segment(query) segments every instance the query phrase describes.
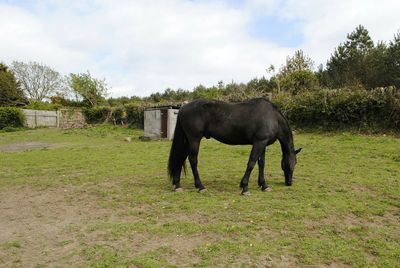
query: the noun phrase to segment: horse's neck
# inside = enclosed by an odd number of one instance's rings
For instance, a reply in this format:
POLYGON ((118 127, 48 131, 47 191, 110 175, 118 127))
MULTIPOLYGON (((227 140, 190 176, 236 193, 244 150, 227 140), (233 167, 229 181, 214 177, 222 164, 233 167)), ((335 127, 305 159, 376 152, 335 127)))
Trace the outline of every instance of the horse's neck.
POLYGON ((289 155, 293 153, 294 153, 294 146, 292 133, 290 129, 288 128, 278 139, 281 145, 283 155, 289 155))

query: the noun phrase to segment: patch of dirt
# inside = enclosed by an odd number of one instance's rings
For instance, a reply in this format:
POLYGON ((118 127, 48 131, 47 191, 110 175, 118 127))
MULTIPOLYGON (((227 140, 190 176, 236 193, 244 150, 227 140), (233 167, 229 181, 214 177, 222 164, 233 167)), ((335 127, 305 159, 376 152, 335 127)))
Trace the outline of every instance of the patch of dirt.
POLYGON ((332 215, 323 219, 315 220, 305 219, 303 222, 311 229, 317 229, 324 225, 341 226, 342 228, 349 227, 363 226, 372 227, 388 225, 392 225, 395 226, 398 222, 398 217, 389 213, 385 213, 385 215, 381 216, 370 215, 366 218, 360 218, 353 214, 341 215, 342 216, 332 215))
POLYGON ((272 257, 268 255, 264 256, 264 255, 259 257, 259 258, 252 259, 247 255, 242 255, 238 258, 239 262, 231 265, 231 267, 235 267, 233 268, 240 267, 275 267, 284 268, 299 267, 303 267, 296 263, 296 261, 294 258, 290 258, 283 255, 279 256, 276 256, 272 257))
MULTIPOLYGON (((132 215, 123 215, 124 208, 103 208, 95 195, 86 189, 91 187, 82 185, 59 188, 52 188, 40 189, 27 187, 11 188, 3 188, 0 192, 0 267, 34 267, 38 266, 63 267, 84 265, 86 260, 83 251, 97 245, 102 245, 110 247, 120 252, 128 252, 128 258, 164 247, 172 249, 168 257, 169 261, 180 266, 199 261, 199 257, 194 254, 193 249, 199 246, 220 241, 223 237, 217 235, 195 234, 187 236, 175 235, 158 236, 153 234, 140 232, 115 239, 110 239, 108 231, 102 230, 89 231, 89 227, 99 223, 116 222, 131 222, 140 221, 140 216, 136 217, 132 215)), ((160 219, 160 222, 170 219, 160 219)))
POLYGON ((139 242, 135 236, 135 241, 131 240, 129 246, 130 246, 129 250, 131 251, 132 255, 139 255, 144 252, 153 251, 157 250, 163 247, 173 249, 173 251, 168 255, 168 259, 171 263, 180 267, 189 266, 187 265, 191 263, 195 263, 200 261, 200 257, 196 255, 193 251, 196 248, 202 245, 206 245, 208 243, 214 243, 223 239, 217 236, 212 236, 201 234, 196 234, 194 235, 186 236, 176 235, 172 235, 164 237, 148 237, 139 242))
POLYGON ((37 265, 64 266, 73 264, 79 256, 75 251, 79 246, 79 238, 74 233, 71 237, 71 229, 76 228, 83 228, 88 220, 97 216, 100 217, 108 212, 97 207, 95 202, 86 197, 79 196, 75 196, 71 188, 38 190, 26 187, 17 189, 2 189, 0 192, 0 209, 1 213, 0 222, 0 266, 7 267, 17 266, 26 267, 34 267, 37 265), (75 256, 66 258, 69 255, 77 255, 75 256))
POLYGON ((51 148, 61 146, 58 144, 53 144, 42 142, 23 142, 21 143, 17 143, 5 145, 0 147, 0 151, 6 152, 23 151, 34 149, 40 149, 47 148, 51 148))

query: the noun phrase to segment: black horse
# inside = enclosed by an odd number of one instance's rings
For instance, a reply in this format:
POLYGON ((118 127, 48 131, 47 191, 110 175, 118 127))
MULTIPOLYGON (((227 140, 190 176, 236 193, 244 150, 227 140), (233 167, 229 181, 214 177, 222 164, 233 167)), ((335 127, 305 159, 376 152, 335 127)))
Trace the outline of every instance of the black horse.
POLYGON ((292 132, 286 119, 276 106, 266 99, 260 98, 239 103, 227 103, 220 101, 199 99, 183 106, 179 111, 172 146, 170 151, 168 167, 169 175, 176 191, 181 190, 180 179, 182 168, 185 168, 185 161, 188 156, 193 174, 195 187, 201 192, 206 190, 200 179, 197 167, 199 147, 202 137, 212 137, 223 143, 233 145, 252 145, 251 151, 246 170, 240 184, 243 195, 248 193, 249 176, 257 161, 259 166, 258 184, 264 192, 270 190, 264 178, 265 153, 266 147, 279 139, 282 151, 281 166, 284 172, 286 186, 292 185, 292 179, 294 168, 296 164, 296 155, 301 149, 295 151, 292 132))

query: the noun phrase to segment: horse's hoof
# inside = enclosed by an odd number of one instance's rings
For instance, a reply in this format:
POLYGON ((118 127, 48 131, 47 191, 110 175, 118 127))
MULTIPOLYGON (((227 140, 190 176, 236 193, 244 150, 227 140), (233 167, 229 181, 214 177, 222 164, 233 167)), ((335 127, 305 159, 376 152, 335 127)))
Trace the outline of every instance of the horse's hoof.
POLYGON ((264 188, 266 189, 262 189, 263 192, 270 192, 272 189, 269 187, 264 188))
POLYGON ((202 193, 204 193, 208 190, 205 188, 201 189, 197 192, 202 193))
POLYGON ((241 194, 241 195, 248 196, 250 195, 250 192, 248 191, 244 191, 246 192, 242 191, 241 194))
POLYGON ((174 191, 177 192, 182 192, 183 190, 180 186, 179 188, 175 188, 174 191))

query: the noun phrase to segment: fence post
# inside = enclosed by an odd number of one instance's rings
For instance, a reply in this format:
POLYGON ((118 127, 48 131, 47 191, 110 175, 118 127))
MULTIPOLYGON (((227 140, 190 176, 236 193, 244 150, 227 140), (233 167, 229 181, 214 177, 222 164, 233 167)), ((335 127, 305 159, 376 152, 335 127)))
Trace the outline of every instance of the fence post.
POLYGON ((34 116, 34 128, 38 127, 37 126, 37 112, 35 109, 34 116))
POLYGON ((59 128, 60 124, 60 110, 57 110, 56 119, 57 124, 57 128, 59 128))

